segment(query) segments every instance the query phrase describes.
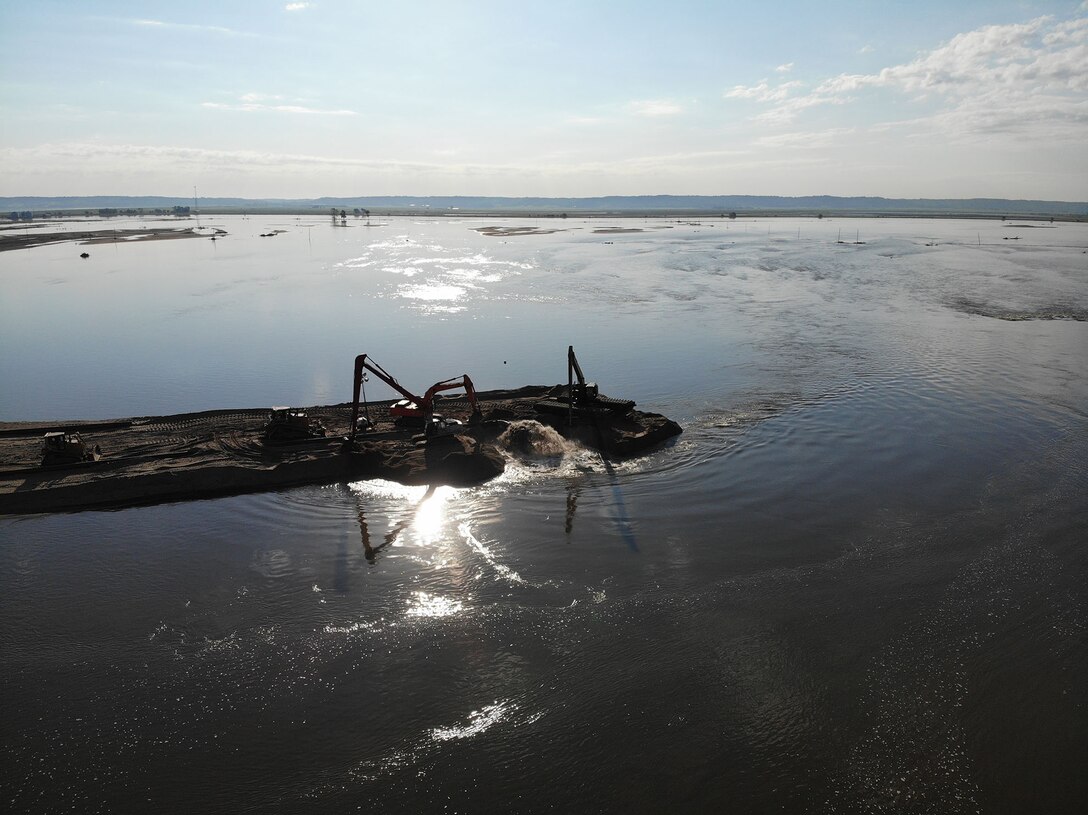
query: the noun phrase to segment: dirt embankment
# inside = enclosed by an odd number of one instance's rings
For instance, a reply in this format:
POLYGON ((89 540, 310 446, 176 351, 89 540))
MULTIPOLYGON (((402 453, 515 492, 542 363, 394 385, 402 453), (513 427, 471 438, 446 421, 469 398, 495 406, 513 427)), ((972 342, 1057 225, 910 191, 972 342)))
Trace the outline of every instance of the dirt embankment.
MULTIPOLYGON (((632 410, 599 416, 569 426, 562 415, 538 413, 535 406, 556 389, 534 385, 514 391, 496 391, 480 394, 484 422, 454 428, 446 435, 425 440, 414 430, 397 428, 389 418, 387 402, 367 407, 372 429, 346 445, 351 425, 351 404, 307 408, 307 416, 323 425, 327 435, 283 444, 266 444, 263 435, 269 409, 226 410, 102 422, 0 423, 0 514, 38 513, 183 500, 338 481, 379 477, 410 484, 447 484, 470 487, 503 473, 506 459, 495 443, 512 421, 531 420, 554 426, 561 434, 614 456, 635 455, 680 432, 679 426, 662 416, 632 410), (98 445, 103 455, 99 461, 53 467, 41 467, 42 434, 58 430, 78 433, 89 448, 98 445)), ((468 404, 446 399, 436 410, 452 417, 468 416, 468 404)))

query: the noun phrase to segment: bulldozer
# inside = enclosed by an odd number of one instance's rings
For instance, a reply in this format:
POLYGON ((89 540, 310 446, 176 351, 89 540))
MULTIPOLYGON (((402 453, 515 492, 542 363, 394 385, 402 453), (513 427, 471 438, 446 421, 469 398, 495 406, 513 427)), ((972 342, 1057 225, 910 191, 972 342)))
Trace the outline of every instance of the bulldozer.
POLYGON ((310 419, 304 411, 284 406, 276 406, 271 409, 268 421, 263 430, 264 441, 270 443, 287 443, 319 438, 324 438, 327 430, 316 420, 310 419))
POLYGON ((41 465, 46 467, 68 465, 98 461, 102 456, 100 447, 96 444, 90 449, 78 433, 70 433, 62 431, 46 432, 43 438, 42 458, 41 465))

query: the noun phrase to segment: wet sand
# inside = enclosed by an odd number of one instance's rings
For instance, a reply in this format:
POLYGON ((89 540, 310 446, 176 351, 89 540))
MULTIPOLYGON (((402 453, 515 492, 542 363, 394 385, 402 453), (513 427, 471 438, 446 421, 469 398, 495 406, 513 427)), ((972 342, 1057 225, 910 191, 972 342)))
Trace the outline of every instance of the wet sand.
POLYGON ((486 236, 495 237, 510 237, 534 235, 543 235, 552 234, 567 230, 559 229, 545 229, 540 227, 530 226, 511 227, 505 226, 490 226, 477 228, 474 230, 486 236))
MULTIPOLYGON (((0 234, 0 251, 30 248, 43 245, 71 242, 86 245, 139 242, 196 238, 208 238, 212 236, 196 231, 195 227, 179 228, 122 229, 66 232, 46 232, 34 234, 0 234)), ((215 229, 213 234, 217 237, 228 234, 223 230, 215 229)))
POLYGON ((1049 304, 1030 309, 1005 307, 980 302, 966 298, 959 298, 950 303, 953 308, 967 314, 1014 322, 1041 320, 1068 320, 1084 322, 1088 320, 1088 309, 1080 308, 1074 305, 1049 304))

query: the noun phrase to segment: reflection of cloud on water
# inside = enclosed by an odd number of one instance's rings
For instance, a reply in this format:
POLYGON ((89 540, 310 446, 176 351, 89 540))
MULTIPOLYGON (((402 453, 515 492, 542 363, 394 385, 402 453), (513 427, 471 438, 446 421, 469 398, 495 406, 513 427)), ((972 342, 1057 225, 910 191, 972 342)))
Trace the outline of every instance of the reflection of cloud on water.
POLYGON ((408 266, 404 266, 386 265, 381 268, 381 271, 391 274, 398 274, 407 277, 412 277, 421 272, 419 269, 408 266))
POLYGON ((385 295, 416 302, 415 307, 424 313, 441 314, 457 313, 466 310, 466 302, 473 293, 484 292, 486 286, 501 283, 509 277, 519 275, 534 268, 532 263, 513 260, 499 260, 479 252, 467 254, 462 250, 451 250, 439 245, 415 244, 402 238, 373 244, 361 255, 336 263, 334 269, 359 272, 370 269, 392 276, 427 281, 412 285, 400 285, 377 282, 385 288, 385 295))
POLYGON ((467 293, 467 289, 459 286, 436 284, 431 283, 407 286, 402 286, 398 291, 399 296, 406 298, 430 301, 454 301, 460 299, 467 293))

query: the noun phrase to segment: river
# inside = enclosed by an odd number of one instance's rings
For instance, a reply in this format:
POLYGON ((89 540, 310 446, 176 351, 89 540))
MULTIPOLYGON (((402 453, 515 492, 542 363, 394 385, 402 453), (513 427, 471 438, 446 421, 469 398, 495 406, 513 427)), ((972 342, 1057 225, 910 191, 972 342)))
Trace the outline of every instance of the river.
MULTIPOLYGON (((647 456, 617 463, 577 448, 510 462, 506 475, 477 489, 413 488, 375 480, 124 510, 0 518, 1 792, 5 811, 400 812, 1082 812, 1088 800, 1088 636, 1088 224, 936 219, 521 219, 446 217, 351 219, 286 216, 202 216, 202 239, 43 246, 0 254, 0 420, 111 418, 278 404, 302 406, 350 401, 353 357, 365 352, 414 390, 468 372, 480 390, 565 381, 568 344, 603 392, 679 421, 685 433, 647 456)), ((172 225, 118 220, 77 229, 172 225)))

